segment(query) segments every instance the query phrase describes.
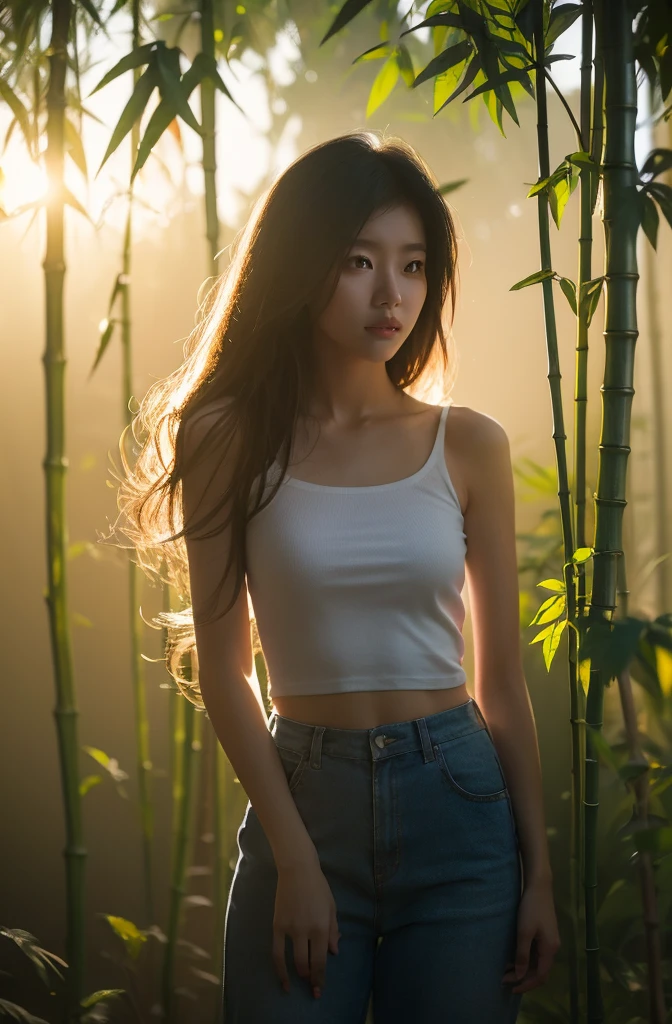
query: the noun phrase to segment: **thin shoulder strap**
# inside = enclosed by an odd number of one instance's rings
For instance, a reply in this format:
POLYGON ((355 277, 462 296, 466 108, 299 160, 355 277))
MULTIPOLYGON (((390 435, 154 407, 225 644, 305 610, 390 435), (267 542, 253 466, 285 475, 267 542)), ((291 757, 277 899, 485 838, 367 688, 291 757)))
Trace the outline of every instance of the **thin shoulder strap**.
POLYGON ((444 446, 445 442, 445 433, 447 416, 452 402, 442 407, 439 423, 436 436, 433 455, 436 459, 440 455, 443 457, 444 446))

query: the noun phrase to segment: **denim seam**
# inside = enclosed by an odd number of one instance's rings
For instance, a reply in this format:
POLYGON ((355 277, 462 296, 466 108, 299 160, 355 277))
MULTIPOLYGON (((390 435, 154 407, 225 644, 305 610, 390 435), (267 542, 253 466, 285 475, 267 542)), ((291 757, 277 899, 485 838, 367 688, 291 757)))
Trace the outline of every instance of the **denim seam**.
POLYGON ((453 777, 445 760, 439 744, 435 744, 434 748, 439 766, 444 776, 457 793, 474 802, 480 802, 497 801, 505 798, 508 794, 508 790, 506 786, 502 789, 489 794, 472 794, 459 785, 453 777))

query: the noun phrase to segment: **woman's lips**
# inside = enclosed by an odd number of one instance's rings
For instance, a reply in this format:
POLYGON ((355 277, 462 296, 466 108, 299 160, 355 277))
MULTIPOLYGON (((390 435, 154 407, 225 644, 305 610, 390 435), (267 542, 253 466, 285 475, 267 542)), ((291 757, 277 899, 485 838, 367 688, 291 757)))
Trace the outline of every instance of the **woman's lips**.
POLYGON ((382 336, 388 337, 397 332, 400 328, 392 327, 370 326, 366 328, 366 329, 382 336))

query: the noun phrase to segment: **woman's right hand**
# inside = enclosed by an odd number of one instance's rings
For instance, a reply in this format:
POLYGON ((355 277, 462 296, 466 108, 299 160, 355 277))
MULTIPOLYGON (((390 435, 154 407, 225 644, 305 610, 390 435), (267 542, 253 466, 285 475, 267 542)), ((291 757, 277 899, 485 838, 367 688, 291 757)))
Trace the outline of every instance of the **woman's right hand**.
POLYGON ((337 954, 339 936, 335 902, 328 882, 317 861, 315 865, 284 867, 278 871, 278 878, 273 925, 273 963, 285 991, 289 991, 289 981, 285 956, 285 935, 291 936, 297 973, 302 977, 309 978, 314 995, 319 996, 324 987, 327 951, 337 954))

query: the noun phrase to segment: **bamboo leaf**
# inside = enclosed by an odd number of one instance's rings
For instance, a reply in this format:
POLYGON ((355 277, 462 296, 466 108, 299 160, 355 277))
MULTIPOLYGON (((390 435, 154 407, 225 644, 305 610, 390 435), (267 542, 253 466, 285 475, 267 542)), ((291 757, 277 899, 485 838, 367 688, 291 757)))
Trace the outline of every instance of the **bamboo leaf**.
POLYGON ((531 3, 527 3, 514 17, 516 26, 523 37, 530 43, 532 43, 534 31, 535 4, 531 3))
POLYGON ((93 993, 81 1001, 81 1007, 87 1009, 102 1001, 116 996, 125 994, 125 989, 107 989, 105 990, 100 990, 93 993))
POLYGON ((120 782, 129 778, 128 774, 119 767, 118 760, 110 757, 102 750, 89 746, 83 746, 82 749, 87 753, 104 768, 111 776, 115 782, 120 782))
POLYGON ((571 60, 575 59, 575 54, 555 54, 550 56, 546 56, 544 62, 544 66, 552 65, 551 64, 560 60, 571 60))
POLYGON ((151 62, 153 53, 165 46, 164 40, 156 40, 136 48, 120 60, 101 80, 89 94, 89 97, 119 76, 127 71, 151 62))
POLYGON ((556 6, 552 11, 545 38, 544 43, 546 47, 553 43, 580 15, 582 11, 582 5, 578 4, 567 3, 556 6))
POLYGON ((137 959, 142 948, 147 940, 147 936, 137 928, 137 926, 131 921, 118 916, 103 914, 102 916, 107 920, 115 934, 121 939, 128 953, 132 959, 137 959))
POLYGON ((552 632, 554 628, 554 624, 552 624, 547 626, 542 630, 530 641, 530 645, 534 643, 542 641, 546 639, 552 632))
POLYGON ((439 190, 442 195, 448 194, 452 192, 466 184, 470 179, 458 179, 452 182, 449 182, 439 186, 439 190))
POLYGON ((203 131, 188 103, 187 98, 181 84, 181 73, 179 63, 179 49, 174 47, 160 49, 157 54, 157 64, 160 76, 159 88, 163 98, 167 100, 177 114, 195 131, 200 135, 203 135, 203 131))
POLYGON ((151 94, 159 81, 159 74, 157 68, 151 63, 137 82, 134 90, 124 109, 114 130, 105 154, 96 175, 97 176, 107 160, 131 130, 134 124, 141 118, 151 94))
POLYGON ((518 69, 512 69, 502 72, 493 78, 488 80, 473 90, 462 102, 466 102, 474 97, 490 90, 494 90, 499 86, 512 81, 521 81, 527 77, 527 70, 534 65, 528 65, 524 68, 518 69))
POLYGON ((420 73, 415 80, 414 87, 439 74, 443 73, 469 57, 473 50, 473 46, 470 40, 461 40, 463 41, 449 47, 432 60, 420 73))
POLYGON ((527 194, 526 198, 530 198, 537 194, 547 187, 552 180, 550 176, 537 180, 531 187, 527 194))
POLYGON ((366 110, 366 118, 370 117, 373 112, 386 100, 393 90, 399 76, 399 68, 395 56, 391 55, 384 63, 377 75, 373 83, 369 97, 366 110))
POLYGON ((559 283, 560 287, 566 297, 572 311, 575 317, 577 313, 576 296, 576 287, 573 281, 566 277, 559 277, 559 283))
POLYGON ((110 342, 116 323, 116 319, 105 319, 102 323, 103 330, 102 331, 93 365, 89 373, 89 379, 90 379, 100 362, 110 342))
POLYGON ((646 621, 633 616, 627 616, 622 619, 610 621, 603 618, 579 623, 579 629, 582 634, 581 655, 591 659, 592 667, 602 673, 607 684, 628 667, 637 653, 640 640, 646 628, 646 621))
POLYGON ((87 628, 93 628, 93 623, 91 619, 81 613, 73 612, 72 615, 72 622, 74 626, 81 626, 87 628))
POLYGON ((2 1016, 15 1021, 21 1022, 21 1024, 49 1024, 42 1018, 34 1015, 24 1008, 13 1002, 5 999, 0 998, 0 1012, 2 1016))
POLYGON ((672 227, 672 187, 661 183, 652 182, 644 186, 644 190, 656 200, 669 225, 672 227))
POLYGON ((563 160, 562 168, 564 173, 559 174, 555 171, 551 178, 547 192, 552 215, 557 228, 559 229, 566 204, 575 188, 579 177, 579 169, 563 160))
POLYGON ((92 225, 93 223, 88 213, 73 194, 67 187, 63 186, 63 200, 65 204, 73 208, 88 220, 92 225))
POLYGON ((131 176, 131 184, 144 165, 158 140, 174 120, 174 111, 172 106, 163 98, 154 111, 147 124, 145 132, 141 140, 131 176))
POLYGON ((531 626, 555 621, 564 613, 566 606, 566 596, 565 593, 550 597, 543 602, 533 619, 529 624, 531 626))
POLYGON ((388 40, 375 45, 362 53, 352 61, 352 64, 378 59, 384 56, 389 56, 392 51, 388 40))
POLYGON ((195 976, 216 986, 220 986, 220 978, 209 972, 206 972, 191 965, 190 970, 195 976))
POLYGON ((88 176, 86 157, 81 137, 75 125, 66 117, 64 123, 64 128, 65 140, 67 147, 66 151, 86 180, 88 176))
POLYGON ((337 33, 359 14, 372 0, 346 0, 327 32, 318 45, 321 46, 330 38, 337 33))
POLYGON ((506 53, 510 56, 521 57, 525 60, 532 60, 532 56, 527 47, 513 39, 504 39, 500 36, 495 36, 495 43, 500 53, 506 53))
POLYGON ((98 784, 102 782, 102 776, 98 775, 89 775, 80 780, 79 789, 80 796, 84 797, 88 791, 98 784))
MULTIPOLYGON (((489 3, 485 3, 488 9, 496 26, 504 31, 511 32, 515 30, 515 18, 511 12, 495 7, 489 3)), ((517 46, 523 45, 512 40, 505 40, 505 42, 517 46)), ((496 36, 497 44, 499 46, 501 36, 496 36)))
POLYGON ((598 166, 592 158, 589 153, 579 150, 567 155, 564 159, 567 161, 577 165, 580 167, 587 166, 595 170, 599 170, 598 166))
POLYGON ((0 98, 4 100, 8 105, 21 129, 23 135, 29 152, 33 156, 35 148, 35 133, 32 121, 25 106, 19 97, 2 77, 0 77, 0 98))
POLYGON ((654 250, 657 250, 657 240, 659 224, 659 214, 656 206, 652 199, 645 193, 640 192, 641 212, 641 223, 645 234, 654 250))
POLYGON ((643 636, 640 640, 634 659, 629 666, 630 675, 651 697, 662 715, 662 705, 663 690, 658 671, 658 661, 654 647, 643 636))
POLYGON ((551 269, 543 269, 532 274, 511 286, 509 290, 518 290, 543 281, 549 278, 555 277, 555 272, 551 269))
POLYGON ((650 175, 653 179, 659 174, 663 173, 672 167, 672 150, 664 148, 655 148, 648 155, 640 171, 640 176, 645 175, 650 175))
POLYGON ((188 98, 192 91, 204 78, 210 79, 215 85, 236 107, 241 113, 245 113, 232 97, 226 85, 220 75, 215 58, 201 51, 195 56, 194 60, 181 79, 183 90, 188 98))
POLYGON ((39 946, 36 937, 29 932, 23 929, 0 926, 0 935, 15 943, 18 948, 32 963, 45 986, 49 987, 51 982, 46 969, 51 968, 62 980, 63 976, 52 960, 66 968, 68 964, 55 954, 48 951, 39 946))
POLYGON ((401 33, 399 39, 411 32, 417 31, 426 27, 439 27, 460 29, 466 31, 463 21, 460 15, 452 14, 454 13, 443 12, 431 16, 401 33))
POLYGON ((438 110, 442 109, 449 103, 464 91, 474 80, 481 69, 481 57, 476 53, 468 64, 463 78, 461 83, 444 102, 438 110))
POLYGON ((130 284, 128 277, 121 273, 116 275, 115 280, 108 305, 107 317, 110 318, 116 298, 121 293, 123 286, 130 284))
POLYGON ((89 16, 99 27, 105 31, 105 26, 102 21, 98 12, 91 0, 81 0, 81 4, 89 16))
POLYGON ((566 593, 566 589, 564 581, 551 578, 549 578, 537 584, 538 587, 543 587, 557 593, 566 593))
POLYGON ((581 288, 581 294, 579 304, 579 314, 581 318, 585 320, 587 328, 589 327, 600 299, 604 277, 599 277, 584 283, 581 288))
POLYGON ((399 43, 397 47, 397 61, 400 73, 406 85, 409 89, 414 87, 415 81, 415 73, 413 65, 412 57, 405 43, 399 43))
POLYGON ((200 894, 191 894, 184 897, 181 904, 188 906, 200 906, 209 907, 213 906, 212 900, 208 897, 200 894))
POLYGON ((552 632, 543 639, 542 649, 546 668, 549 672, 553 660, 557 651, 562 635, 567 625, 567 618, 564 618, 550 626, 552 632))

